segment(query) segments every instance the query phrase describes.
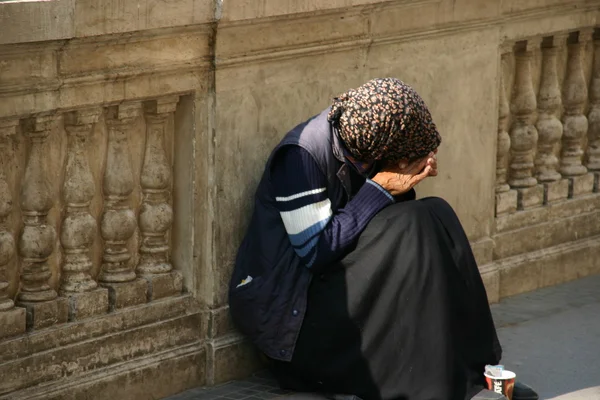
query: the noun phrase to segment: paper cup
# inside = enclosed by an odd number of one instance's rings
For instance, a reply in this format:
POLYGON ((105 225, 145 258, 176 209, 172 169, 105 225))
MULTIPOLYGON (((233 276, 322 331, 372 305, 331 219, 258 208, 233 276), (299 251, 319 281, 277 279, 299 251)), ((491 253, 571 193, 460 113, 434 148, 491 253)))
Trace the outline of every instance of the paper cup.
POLYGON ((502 394, 508 398, 508 400, 512 400, 513 395, 513 391, 516 377, 516 373, 506 370, 502 370, 502 377, 495 377, 486 373, 484 373, 488 390, 492 391, 496 393, 502 394))

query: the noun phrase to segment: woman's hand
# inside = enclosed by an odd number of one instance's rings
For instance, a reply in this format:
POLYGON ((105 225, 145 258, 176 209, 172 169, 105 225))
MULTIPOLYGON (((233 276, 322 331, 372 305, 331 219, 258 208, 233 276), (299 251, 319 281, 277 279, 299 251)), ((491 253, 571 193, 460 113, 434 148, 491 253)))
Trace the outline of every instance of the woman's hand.
POLYGON ((416 185, 427 177, 437 175, 437 161, 435 152, 431 152, 428 156, 421 159, 416 160, 409 164, 405 162, 400 162, 398 166, 392 167, 386 167, 371 179, 377 183, 389 192, 393 196, 399 196, 411 190, 416 185))

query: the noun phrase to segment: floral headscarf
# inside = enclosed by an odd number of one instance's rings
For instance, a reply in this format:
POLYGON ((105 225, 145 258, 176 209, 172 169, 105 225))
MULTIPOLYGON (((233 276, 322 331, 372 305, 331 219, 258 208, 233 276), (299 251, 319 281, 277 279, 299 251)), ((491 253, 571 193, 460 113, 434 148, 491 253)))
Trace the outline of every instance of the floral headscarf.
POLYGON ((422 98, 409 86, 394 78, 381 78, 372 80, 356 89, 352 89, 336 98, 334 100, 328 119, 338 131, 340 137, 352 155, 362 161, 373 161, 380 160, 386 163, 395 163, 402 159, 411 160, 425 156, 438 147, 441 142, 441 137, 422 98))

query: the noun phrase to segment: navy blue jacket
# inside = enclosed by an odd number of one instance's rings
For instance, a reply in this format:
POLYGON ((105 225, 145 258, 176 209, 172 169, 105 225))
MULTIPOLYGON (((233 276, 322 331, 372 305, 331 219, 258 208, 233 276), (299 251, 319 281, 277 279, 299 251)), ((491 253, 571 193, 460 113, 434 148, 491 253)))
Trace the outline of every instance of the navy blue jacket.
POLYGON ((350 196, 350 170, 345 161, 341 144, 327 120, 328 108, 320 114, 297 126, 289 132, 275 148, 268 159, 263 175, 256 192, 254 210, 247 232, 238 252, 229 290, 229 301, 232 318, 240 331, 247 336, 268 356, 274 359, 287 361, 291 359, 306 309, 308 288, 313 273, 303 265, 292 246, 276 205, 269 174, 274 156, 283 146, 294 145, 300 146, 311 154, 328 180, 327 190, 333 212, 344 206, 350 196), (239 283, 248 276, 252 277, 252 282, 238 287, 239 283))

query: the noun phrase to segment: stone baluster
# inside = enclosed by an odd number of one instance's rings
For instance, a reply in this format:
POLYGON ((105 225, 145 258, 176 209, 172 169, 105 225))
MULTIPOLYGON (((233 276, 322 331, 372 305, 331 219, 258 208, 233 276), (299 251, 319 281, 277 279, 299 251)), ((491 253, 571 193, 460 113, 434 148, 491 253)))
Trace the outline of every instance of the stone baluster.
POLYGON ((69 320, 82 319, 90 316, 108 312, 108 290, 99 288, 90 272, 93 265, 89 253, 97 233, 97 222, 88 209, 94 197, 96 189, 93 176, 91 172, 85 148, 86 139, 92 135, 94 127, 101 113, 101 109, 90 109, 71 112, 64 116, 64 123, 68 139, 68 144, 64 176, 62 195, 65 208, 60 238, 64 253, 62 264, 62 277, 59 291, 61 295, 69 298, 69 320))
POLYGON ((511 146, 511 155, 509 183, 511 187, 516 188, 518 193, 518 202, 520 210, 542 205, 544 190, 533 175, 534 159, 534 154, 538 138, 538 133, 533 123, 537 106, 535 93, 533 87, 531 71, 532 50, 539 48, 539 40, 530 40, 525 43, 518 43, 515 47, 515 80, 513 92, 512 107, 514 119, 510 130, 511 146))
POLYGON ((14 258, 16 251, 14 239, 8 225, 8 219, 11 215, 13 202, 11 193, 11 189, 7 181, 7 175, 10 158, 8 155, 10 146, 10 139, 16 135, 19 119, 8 119, 6 120, 0 120, 0 339, 19 334, 25 332, 26 324, 26 316, 24 308, 14 307, 14 302, 9 296, 9 278, 7 274, 7 269, 14 258))
POLYGON ((104 203, 101 225, 101 233, 105 245, 102 258, 101 272, 99 278, 100 285, 109 289, 110 309, 117 309, 146 302, 147 296, 147 282, 142 279, 137 279, 132 262, 132 254, 128 247, 128 243, 136 229, 136 219, 134 211, 131 206, 131 197, 134 187, 134 182, 128 138, 140 120, 142 107, 140 102, 128 102, 110 108, 107 114, 106 122, 108 130, 108 144, 106 158, 106 166, 103 181, 104 203))
POLYGON ((565 199, 568 197, 569 184, 567 180, 563 180, 558 170, 558 159, 555 154, 555 150, 563 134, 563 125, 558 117, 562 104, 557 69, 557 56, 564 46, 566 35, 556 35, 552 37, 545 38, 542 44, 542 63, 541 80, 538 95, 538 119, 536 125, 538 133, 538 149, 535 162, 536 179, 544 185, 544 203, 546 204, 565 199))
POLYGON ((145 113, 147 129, 146 144, 141 177, 141 185, 143 193, 143 200, 139 216, 139 225, 142 237, 139 263, 137 267, 137 273, 149 281, 149 299, 155 299, 176 294, 181 292, 182 284, 181 275, 174 270, 169 260, 169 249, 168 232, 172 225, 173 215, 172 207, 169 203, 171 187, 171 165, 168 160, 164 145, 165 135, 169 120, 175 110, 179 97, 167 97, 146 104, 145 113))
POLYGON ((51 271, 48 264, 48 260, 54 250, 56 238, 55 228, 48 222, 48 214, 54 205, 55 198, 48 175, 46 143, 48 136, 56 131, 57 117, 52 115, 35 117, 25 122, 24 129, 30 141, 30 148, 21 188, 21 206, 24 226, 19 239, 19 251, 22 258, 21 289, 18 295, 18 304, 27 307, 27 322, 28 328, 36 329, 67 321, 68 315, 68 304, 65 298, 57 298, 57 293, 50 285, 51 271))
MULTIPOLYGON (((507 131, 508 127, 508 120, 510 112, 509 105, 504 82, 504 75, 501 67, 500 71, 499 88, 499 116, 498 121, 497 144, 496 177, 496 216, 514 212, 517 208, 517 191, 511 189, 507 182, 507 165, 509 161, 510 141, 510 136, 507 131)), ((505 50, 501 57, 501 65, 505 63, 508 54, 505 50)))
POLYGON ((588 144, 586 158, 586 166, 589 171, 593 171, 595 176, 595 182, 594 187, 597 192, 599 189, 598 178, 600 174, 600 36, 595 38, 594 43, 594 60, 592 76, 589 93, 590 105, 588 116, 588 121, 589 125, 588 132, 588 144))
POLYGON ((570 185, 569 190, 569 196, 573 197, 593 191, 594 178, 593 174, 588 174, 587 168, 582 163, 582 157, 584 153, 582 147, 582 141, 588 131, 588 121, 584 113, 584 109, 587 98, 587 89, 582 60, 582 56, 587 43, 591 37, 592 30, 570 33, 568 41, 568 57, 566 74, 563 89, 564 114, 563 119, 563 132, 560 170, 563 176, 569 178, 570 185))

